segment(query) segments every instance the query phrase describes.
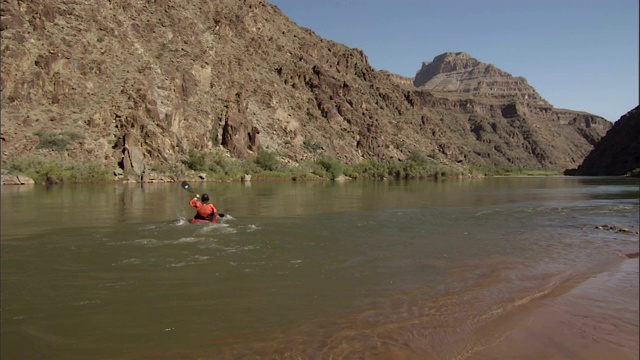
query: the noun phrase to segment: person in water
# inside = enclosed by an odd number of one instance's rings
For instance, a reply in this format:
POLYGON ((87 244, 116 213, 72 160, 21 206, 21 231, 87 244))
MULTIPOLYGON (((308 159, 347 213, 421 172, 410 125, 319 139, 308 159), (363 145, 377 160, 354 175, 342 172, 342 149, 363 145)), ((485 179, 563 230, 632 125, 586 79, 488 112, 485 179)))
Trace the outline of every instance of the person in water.
POLYGON ((196 194, 196 197, 190 200, 189 205, 196 208, 197 212, 194 217, 194 219, 213 221, 217 214, 217 210, 214 205, 209 203, 210 199, 208 194, 204 193, 206 194, 202 194, 201 199, 203 201, 198 201, 198 197, 201 195, 196 194))

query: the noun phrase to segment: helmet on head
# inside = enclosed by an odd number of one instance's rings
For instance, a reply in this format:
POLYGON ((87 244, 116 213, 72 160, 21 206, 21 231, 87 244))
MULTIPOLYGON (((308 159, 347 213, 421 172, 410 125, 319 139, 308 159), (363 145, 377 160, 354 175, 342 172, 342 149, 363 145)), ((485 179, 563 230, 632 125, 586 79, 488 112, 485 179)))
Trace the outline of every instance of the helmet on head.
POLYGON ((202 194, 201 199, 204 202, 208 202, 210 199, 208 194, 202 194))

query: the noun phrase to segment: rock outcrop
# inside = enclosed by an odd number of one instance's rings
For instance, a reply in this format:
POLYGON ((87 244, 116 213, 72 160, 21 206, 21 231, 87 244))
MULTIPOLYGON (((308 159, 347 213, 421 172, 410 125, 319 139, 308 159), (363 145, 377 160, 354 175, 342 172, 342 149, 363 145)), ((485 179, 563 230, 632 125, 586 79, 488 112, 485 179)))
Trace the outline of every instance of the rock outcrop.
POLYGON ((347 162, 403 159, 417 151, 447 166, 514 166, 539 169, 560 170, 576 167, 612 125, 604 119, 584 112, 554 109, 520 78, 514 78, 494 67, 480 63, 468 56, 445 54, 437 58, 438 67, 426 65, 413 82, 409 79, 372 68, 364 52, 321 38, 308 29, 297 26, 276 7, 263 0, 171 1, 119 0, 88 2, 60 0, 1 0, 2 65, 1 70, 2 163, 26 155, 104 163, 122 178, 143 179, 156 164, 181 167, 191 149, 204 152, 221 150, 236 158, 251 157, 264 148, 294 162, 313 159, 323 153, 347 162), (58 152, 39 146, 36 131, 81 133, 85 135, 58 152), (442 79, 438 87, 427 89, 436 79, 442 79))
POLYGON ((35 184, 34 180, 24 175, 2 174, 0 183, 3 185, 33 185, 35 184))
POLYGON ((640 172, 640 105, 630 111, 619 119, 600 141, 577 169, 577 174, 587 176, 616 176, 625 175, 635 170, 640 172))
POLYGON ((536 106, 550 106, 523 77, 514 77, 490 64, 483 63, 464 52, 448 52, 435 57, 432 62, 424 62, 421 68, 416 74, 413 82, 416 87, 436 91, 457 92, 501 98, 508 97, 527 101, 536 106))

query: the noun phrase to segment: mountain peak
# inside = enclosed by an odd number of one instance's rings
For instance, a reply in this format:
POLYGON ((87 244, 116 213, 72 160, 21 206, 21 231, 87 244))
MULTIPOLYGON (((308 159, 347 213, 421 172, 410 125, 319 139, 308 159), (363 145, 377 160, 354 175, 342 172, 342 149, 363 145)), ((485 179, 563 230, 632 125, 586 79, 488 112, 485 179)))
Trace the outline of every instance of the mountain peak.
POLYGON ((416 87, 434 91, 456 92, 503 97, 514 97, 532 102, 537 105, 550 106, 523 77, 515 77, 508 73, 499 69, 493 65, 484 63, 464 52, 447 52, 437 56, 430 62, 423 62, 421 69, 417 72, 413 82, 416 87))

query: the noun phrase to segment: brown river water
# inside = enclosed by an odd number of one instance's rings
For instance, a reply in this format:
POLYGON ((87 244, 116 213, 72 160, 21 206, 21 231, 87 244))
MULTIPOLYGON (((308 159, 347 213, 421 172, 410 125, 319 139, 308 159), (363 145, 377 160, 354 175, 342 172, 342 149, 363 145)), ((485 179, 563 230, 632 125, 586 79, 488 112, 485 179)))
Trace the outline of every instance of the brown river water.
POLYGON ((620 257, 618 253, 638 253, 640 181, 634 178, 525 177, 395 182, 363 182, 191 183, 195 190, 208 193, 224 218, 219 224, 192 225, 187 222, 194 212, 187 203, 191 196, 177 184, 89 184, 46 186, 3 186, 1 193, 1 298, 0 359, 552 359, 637 359, 639 355, 638 259, 620 257))

